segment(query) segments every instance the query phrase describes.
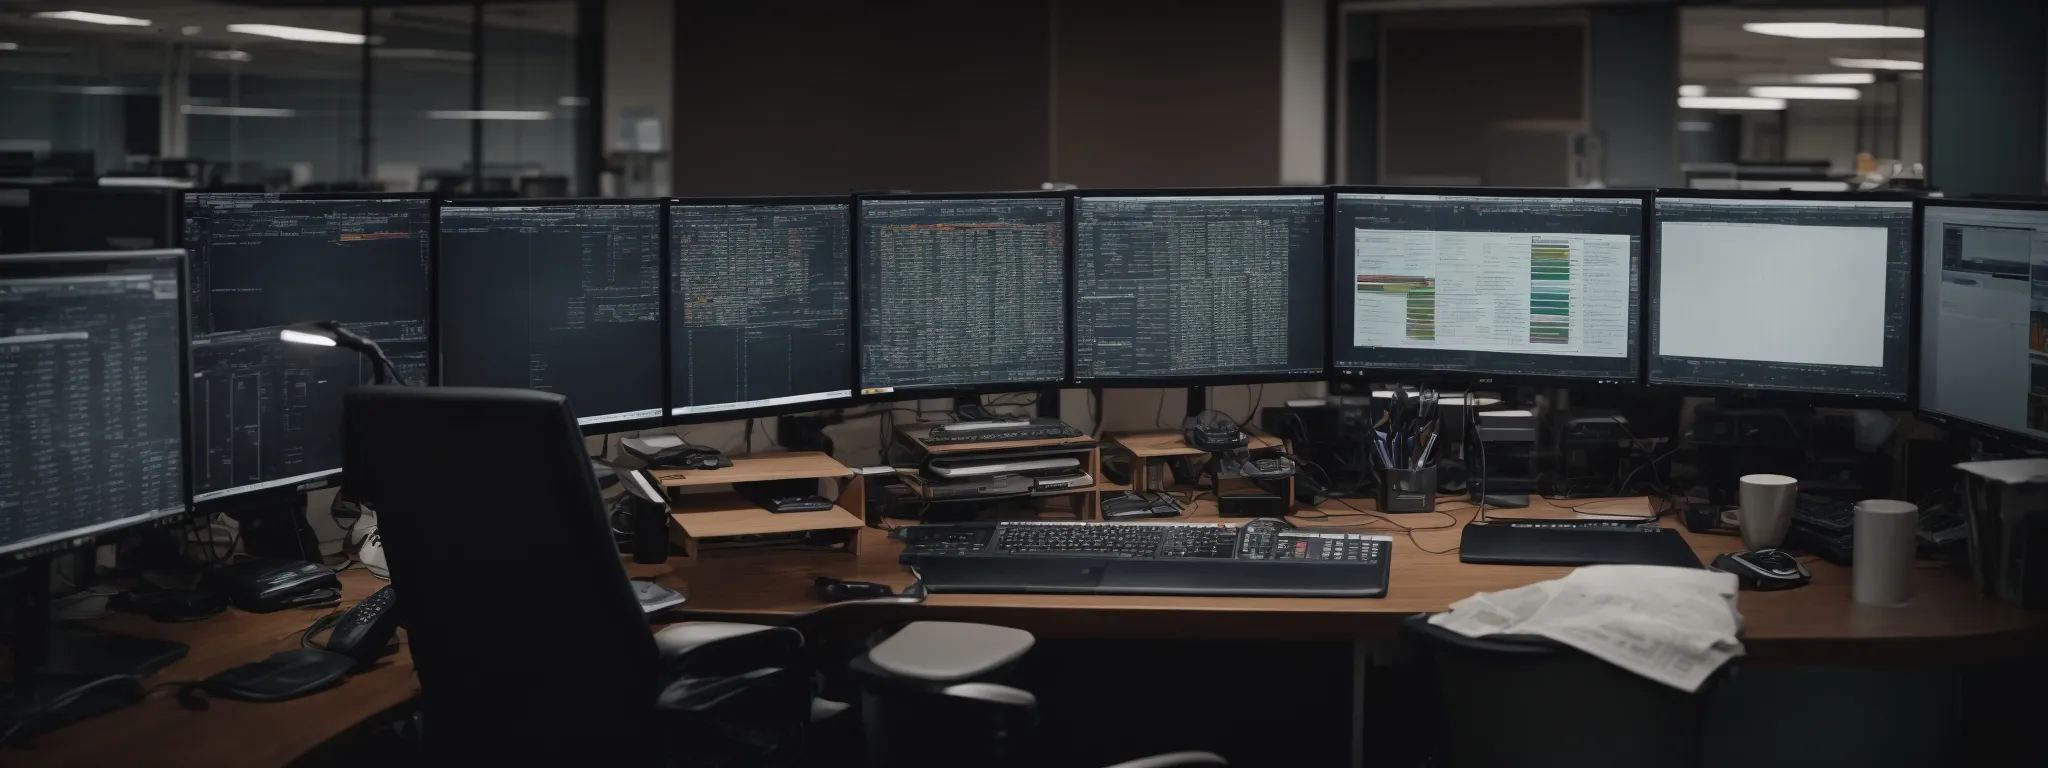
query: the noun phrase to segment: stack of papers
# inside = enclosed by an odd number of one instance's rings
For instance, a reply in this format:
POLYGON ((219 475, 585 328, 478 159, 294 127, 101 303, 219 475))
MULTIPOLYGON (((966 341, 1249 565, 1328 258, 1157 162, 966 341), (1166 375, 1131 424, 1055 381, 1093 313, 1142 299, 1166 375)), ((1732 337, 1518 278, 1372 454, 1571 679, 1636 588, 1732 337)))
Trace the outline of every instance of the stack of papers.
POLYGON ((1454 603, 1448 612, 1430 616, 1429 623, 1472 638, 1495 634, 1539 635, 1563 643, 1647 678, 1692 693, 1725 662, 1744 653, 1738 637, 1743 620, 1736 608, 1738 584, 1734 575, 1711 570, 1631 565, 1599 565, 1578 568, 1566 577, 1499 592, 1482 592, 1454 603))

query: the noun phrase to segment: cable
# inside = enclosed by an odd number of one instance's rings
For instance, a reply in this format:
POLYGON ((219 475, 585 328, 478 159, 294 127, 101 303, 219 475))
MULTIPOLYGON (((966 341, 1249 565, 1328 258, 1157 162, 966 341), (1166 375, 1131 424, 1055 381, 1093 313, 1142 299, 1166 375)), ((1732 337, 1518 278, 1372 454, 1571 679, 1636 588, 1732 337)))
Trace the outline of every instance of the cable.
POLYGON ((315 646, 311 644, 311 638, 315 635, 330 628, 339 622, 341 618, 347 614, 347 610, 336 610, 320 617, 306 627, 294 633, 300 635, 300 645, 301 649, 324 648, 324 646, 315 646))
POLYGON ((1443 530, 1459 528, 1467 523, 1443 510, 1433 510, 1430 514, 1441 514, 1452 522, 1439 526, 1408 526, 1389 517, 1384 513, 1363 510, 1342 499, 1334 499, 1354 511, 1358 515, 1367 516, 1394 526, 1408 537, 1412 545, 1423 552, 1435 555, 1442 555, 1458 551, 1461 547, 1456 546, 1443 550, 1432 550, 1421 545, 1414 535, 1416 531, 1426 531, 1443 530))
MULTIPOLYGON (((1240 426, 1250 424, 1250 419, 1256 417, 1259 405, 1263 399, 1263 392, 1265 385, 1262 383, 1256 385, 1257 389, 1257 394, 1254 399, 1250 402, 1249 412, 1245 418, 1239 419, 1236 421, 1240 426)), ((1247 395, 1251 395, 1253 385, 1246 385, 1247 395)))

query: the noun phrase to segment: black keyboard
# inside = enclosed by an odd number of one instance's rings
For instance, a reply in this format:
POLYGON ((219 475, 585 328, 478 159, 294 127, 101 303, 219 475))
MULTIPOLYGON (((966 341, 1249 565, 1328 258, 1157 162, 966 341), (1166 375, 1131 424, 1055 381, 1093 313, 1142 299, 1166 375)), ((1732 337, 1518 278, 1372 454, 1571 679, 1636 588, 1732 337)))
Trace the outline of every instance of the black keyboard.
POLYGON ((1678 530, 1618 521, 1520 521, 1466 525, 1461 536, 1460 561, 1471 563, 1543 565, 1634 564, 1700 568, 1700 561, 1678 530))
POLYGON ((1062 439, 1082 436, 1080 431, 1055 419, 1032 419, 1030 424, 973 430, 948 430, 944 424, 929 430, 923 442, 929 445, 1016 441, 1046 439, 1062 439))
POLYGON ((907 545, 899 560, 913 568, 928 591, 935 593, 1039 593, 1258 596, 1381 597, 1387 592, 1391 536, 1294 528, 1284 521, 1263 519, 1240 526, 1200 523, 1011 522, 913 526, 896 532, 907 545))

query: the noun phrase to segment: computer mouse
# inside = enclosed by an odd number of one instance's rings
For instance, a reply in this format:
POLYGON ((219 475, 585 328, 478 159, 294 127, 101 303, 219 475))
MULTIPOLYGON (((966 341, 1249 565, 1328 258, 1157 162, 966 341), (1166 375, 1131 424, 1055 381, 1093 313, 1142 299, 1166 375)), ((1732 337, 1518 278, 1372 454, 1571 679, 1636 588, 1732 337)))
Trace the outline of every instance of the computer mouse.
POLYGON ((1811 575, 1791 554, 1775 549, 1758 550, 1722 554, 1713 561, 1712 568, 1735 575, 1742 588, 1757 591, 1771 591, 1795 588, 1810 583, 1811 575))

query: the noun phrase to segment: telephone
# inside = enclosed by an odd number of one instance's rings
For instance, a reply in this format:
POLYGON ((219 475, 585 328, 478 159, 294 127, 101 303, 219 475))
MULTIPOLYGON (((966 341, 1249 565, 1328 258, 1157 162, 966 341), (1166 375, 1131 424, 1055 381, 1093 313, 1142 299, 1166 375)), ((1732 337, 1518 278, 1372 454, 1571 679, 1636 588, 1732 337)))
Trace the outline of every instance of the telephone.
POLYGON ((234 667, 202 680, 181 683, 180 703, 189 710, 207 710, 207 695, 240 701, 269 702, 296 699, 341 683, 352 672, 363 670, 381 657, 396 650, 391 641, 398 627, 394 587, 386 586, 342 613, 328 615, 306 629, 308 638, 331 627, 332 631, 324 648, 311 647, 310 640, 303 641, 306 647, 279 652, 262 660, 234 667))
POLYGON ((391 642, 398 627, 398 615, 395 604, 396 594, 392 586, 385 586, 352 607, 332 623, 333 630, 325 644, 325 650, 352 658, 359 669, 394 651, 391 642))

